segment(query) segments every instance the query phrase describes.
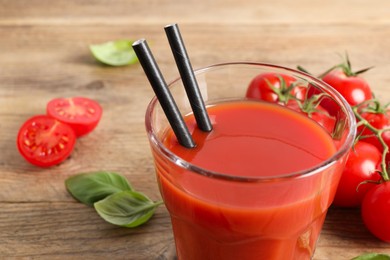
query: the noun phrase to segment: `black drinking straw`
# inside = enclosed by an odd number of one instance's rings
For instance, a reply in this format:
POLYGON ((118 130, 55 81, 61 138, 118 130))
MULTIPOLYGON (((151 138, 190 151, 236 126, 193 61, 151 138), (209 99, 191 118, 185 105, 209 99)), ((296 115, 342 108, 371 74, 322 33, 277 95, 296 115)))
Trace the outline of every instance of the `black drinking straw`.
POLYGON ((145 39, 141 39, 135 42, 134 42, 132 46, 145 73, 153 89, 174 132, 179 143, 183 146, 188 148, 192 148, 196 146, 180 112, 170 92, 164 79, 152 54, 145 39))
POLYGON ((181 77, 189 100, 197 123, 199 129, 206 132, 210 132, 212 130, 212 126, 202 97, 189 58, 183 41, 177 24, 173 24, 165 26, 165 31, 181 77))

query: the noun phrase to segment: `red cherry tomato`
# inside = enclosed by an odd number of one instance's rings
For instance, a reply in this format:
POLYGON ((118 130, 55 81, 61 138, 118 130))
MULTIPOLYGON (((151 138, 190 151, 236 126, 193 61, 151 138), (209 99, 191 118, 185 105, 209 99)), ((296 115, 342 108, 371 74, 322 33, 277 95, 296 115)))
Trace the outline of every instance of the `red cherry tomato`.
POLYGON ((343 171, 333 204, 333 205, 343 207, 356 207, 360 206, 364 196, 375 184, 369 183, 361 183, 368 180, 373 181, 379 181, 381 177, 375 170, 380 169, 381 154, 375 146, 366 142, 358 141, 351 150, 348 157, 344 171, 343 171))
POLYGON ((332 133, 335 126, 336 121, 335 117, 329 115, 328 111, 324 109, 321 105, 317 105, 314 109, 313 107, 313 112, 307 113, 309 112, 302 111, 301 107, 298 105, 297 101, 293 100, 289 100, 286 106, 289 108, 306 115, 324 128, 325 128, 330 135, 332 133))
POLYGON ((361 208, 361 212, 363 221, 365 225, 372 234, 383 241, 390 242, 390 182, 384 182, 374 187, 368 191, 363 200, 361 208))
MULTIPOLYGON (((333 116, 337 116, 339 111, 341 110, 340 104, 336 103, 334 99, 329 97, 330 96, 323 96, 320 102, 319 103, 323 109, 324 108, 327 111, 329 115, 333 116)), ((307 92, 308 99, 315 95, 320 95, 318 94, 324 93, 311 85, 309 85, 307 92)))
POLYGON ((95 101, 84 97, 74 97, 72 98, 57 98, 50 101, 47 105, 47 114, 52 117, 60 121, 69 125, 75 132, 77 137, 85 135, 89 133, 96 127, 100 120, 102 115, 102 109, 100 105, 95 101))
MULTIPOLYGON (((379 130, 387 128, 390 128, 390 111, 388 110, 384 113, 377 113, 367 112, 361 113, 361 116, 367 121, 374 127, 379 130)), ((370 143, 374 145, 381 151, 383 151, 383 146, 380 142, 378 138, 376 137, 372 131, 364 126, 360 126, 357 130, 358 135, 365 137, 362 139, 365 143, 366 142, 370 143)), ((382 133, 382 137, 385 143, 390 147, 390 131, 385 131, 382 133)))
POLYGON ((336 121, 335 117, 332 116, 328 114, 327 110, 326 110, 320 106, 317 106, 317 111, 319 112, 313 112, 308 116, 312 119, 326 129, 329 134, 332 134, 335 126, 336 121))
POLYGON ((358 76, 347 76, 343 70, 339 69, 336 69, 331 71, 324 76, 323 76, 322 80, 327 83, 338 91, 346 100, 352 107, 366 100, 372 99, 372 92, 370 87, 366 81, 362 78, 358 76))
POLYGON ((20 128, 17 138, 17 146, 22 156, 29 162, 37 166, 46 167, 52 166, 58 164, 66 159, 71 153, 74 147, 76 138, 74 131, 67 125, 55 119, 45 115, 38 115, 27 120, 20 128))
POLYGON ((306 88, 300 86, 296 86, 291 89, 287 89, 297 80, 294 77, 287 75, 268 72, 269 73, 264 73, 257 76, 251 81, 249 85, 246 93, 246 97, 251 98, 260 99, 265 101, 274 102, 281 102, 287 95, 291 95, 299 99, 304 99, 306 92, 306 88), (279 91, 282 93, 277 93, 279 91))
MULTIPOLYGON (((305 102, 307 90, 306 86, 294 85, 296 78, 288 75, 273 73, 272 72, 260 74, 253 79, 249 85, 246 93, 246 97, 272 102, 282 103, 291 109, 307 115, 325 128, 330 134, 333 130, 335 122, 335 118, 329 115, 327 111, 319 105, 314 108, 308 108, 310 112, 302 110, 298 103, 299 102, 305 102)), ((315 96, 313 92, 311 96, 315 96)))

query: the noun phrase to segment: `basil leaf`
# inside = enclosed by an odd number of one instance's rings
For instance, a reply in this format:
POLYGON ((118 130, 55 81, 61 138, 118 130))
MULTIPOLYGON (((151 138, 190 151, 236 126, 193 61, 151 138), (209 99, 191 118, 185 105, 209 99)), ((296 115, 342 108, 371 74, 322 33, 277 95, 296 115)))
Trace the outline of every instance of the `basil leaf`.
POLYGON ((362 255, 361 255, 350 260, 390 260, 390 256, 386 254, 370 253, 362 255))
POLYGON ((126 190, 133 190, 130 185, 124 177, 116 173, 110 172, 94 172, 92 173, 84 173, 72 176, 65 181, 66 187, 73 197, 85 204, 92 206, 96 202, 103 199, 112 194, 126 190))
POLYGON ((138 60, 136 55, 132 47, 133 41, 125 40, 118 40, 116 41, 110 41, 105 43, 92 45, 89 46, 90 50, 95 58, 102 63, 107 65, 116 66, 123 66, 136 63, 138 60))
POLYGON ((147 197, 143 194, 138 192, 132 191, 124 191, 112 195, 102 200, 95 203, 94 206, 97 212, 103 219, 112 224, 127 227, 136 227, 146 222, 151 218, 154 213, 156 208, 164 202, 160 201, 154 202, 147 197))

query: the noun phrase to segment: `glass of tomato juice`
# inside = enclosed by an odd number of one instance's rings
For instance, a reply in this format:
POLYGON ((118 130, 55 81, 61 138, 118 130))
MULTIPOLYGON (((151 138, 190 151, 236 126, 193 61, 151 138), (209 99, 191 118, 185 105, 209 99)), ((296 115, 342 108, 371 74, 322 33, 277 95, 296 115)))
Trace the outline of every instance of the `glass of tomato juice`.
POLYGON ((154 160, 160 192, 171 217, 178 260, 208 260, 311 259, 328 209, 332 202, 347 155, 353 143, 356 128, 353 112, 342 96, 323 82, 309 75, 287 68, 268 64, 235 62, 214 65, 194 71, 214 129, 210 132, 203 132, 198 129, 180 77, 168 85, 196 144, 195 148, 189 149, 180 145, 173 133, 157 99, 153 98, 146 111, 146 127, 154 160), (276 95, 279 89, 285 97, 276 95))

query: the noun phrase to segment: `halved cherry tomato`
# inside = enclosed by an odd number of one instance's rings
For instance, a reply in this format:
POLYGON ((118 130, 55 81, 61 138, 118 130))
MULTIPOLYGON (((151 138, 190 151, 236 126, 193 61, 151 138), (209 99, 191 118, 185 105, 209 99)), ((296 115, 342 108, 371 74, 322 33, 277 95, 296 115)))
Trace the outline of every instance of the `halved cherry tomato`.
POLYGON ((66 159, 71 153, 74 147, 76 138, 74 131, 67 125, 57 120, 46 115, 37 115, 27 120, 20 128, 17 138, 17 146, 22 156, 29 162, 37 166, 46 167, 52 166, 58 164, 66 159))
POLYGON ((74 97, 72 98, 57 98, 50 101, 47 105, 47 114, 52 117, 60 121, 69 125, 75 132, 77 137, 79 137, 87 134, 94 130, 101 118, 102 114, 102 109, 100 105, 95 101, 84 97, 74 97))
POLYGON ((246 93, 246 97, 251 98, 260 99, 265 101, 274 102, 285 102, 289 95, 294 97, 298 99, 304 99, 306 92, 306 88, 299 86, 295 86, 290 89, 290 86, 297 80, 294 77, 287 75, 275 73, 267 72, 269 73, 263 73, 258 75, 251 81, 249 85, 246 93))
POLYGON ((333 204, 340 207, 359 207, 365 195, 376 184, 370 183, 362 183, 366 181, 379 181, 381 177, 376 170, 379 170, 382 156, 379 150, 373 145, 369 143, 358 141, 351 150, 348 158, 338 186, 333 204))

